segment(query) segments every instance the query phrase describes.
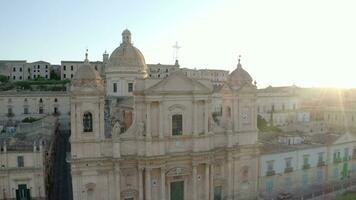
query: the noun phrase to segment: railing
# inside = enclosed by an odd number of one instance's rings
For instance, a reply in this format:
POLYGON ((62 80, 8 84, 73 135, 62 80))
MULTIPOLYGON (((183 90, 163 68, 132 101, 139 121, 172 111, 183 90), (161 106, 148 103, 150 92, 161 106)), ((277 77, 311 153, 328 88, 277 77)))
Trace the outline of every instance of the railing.
POLYGON ((284 172, 287 173, 293 172, 293 167, 289 167, 285 168, 284 172))
POLYGON ((319 167, 325 166, 325 161, 319 161, 317 164, 318 168, 319 167))
POLYGON ((303 170, 309 169, 310 168, 310 164, 304 164, 302 168, 303 168, 303 170))
POLYGON ((267 171, 266 174, 266 176, 271 176, 275 175, 275 171, 273 170, 269 171, 267 171))
POLYGON ((338 158, 334 158, 333 162, 336 163, 341 163, 342 161, 342 160, 339 156, 338 158))

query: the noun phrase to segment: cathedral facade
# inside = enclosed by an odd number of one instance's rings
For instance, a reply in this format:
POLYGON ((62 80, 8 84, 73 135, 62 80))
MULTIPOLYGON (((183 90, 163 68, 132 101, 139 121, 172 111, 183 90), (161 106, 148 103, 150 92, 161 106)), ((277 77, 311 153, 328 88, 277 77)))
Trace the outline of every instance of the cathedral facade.
POLYGON ((217 117, 211 114, 213 87, 211 81, 190 78, 178 70, 163 79, 147 79, 147 67, 142 53, 132 45, 130 32, 126 29, 122 35, 122 43, 110 56, 103 80, 86 58, 83 65, 78 69, 72 81, 70 92, 71 122, 71 155, 70 159, 74 199, 149 200, 192 200, 255 199, 257 195, 258 173, 257 122, 256 87, 250 75, 242 67, 239 61, 235 70, 230 74, 221 89, 222 115, 217 117), (123 128, 122 120, 106 122, 111 119, 121 119, 122 115, 117 112, 120 102, 129 102, 128 97, 132 100, 131 126, 123 128), (107 112, 118 117, 106 118, 107 112), (107 123, 111 126, 108 130, 107 123))

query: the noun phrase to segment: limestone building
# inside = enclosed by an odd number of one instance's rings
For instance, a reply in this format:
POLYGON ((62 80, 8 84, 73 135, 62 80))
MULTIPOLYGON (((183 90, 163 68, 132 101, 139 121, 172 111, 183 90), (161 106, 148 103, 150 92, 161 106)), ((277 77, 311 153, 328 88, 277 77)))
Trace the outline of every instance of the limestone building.
POLYGON ((22 123, 16 131, 17 132, 11 134, 1 133, 0 136, 0 199, 46 199, 48 196, 48 190, 52 183, 53 156, 55 135, 58 123, 55 117, 50 116, 32 123, 22 123))
POLYGON ((111 54, 106 72, 106 86, 98 73, 89 63, 87 58, 74 76, 70 90, 71 116, 71 155, 70 159, 74 199, 168 200, 199 199, 248 199, 257 197, 258 149, 256 144, 257 134, 256 87, 252 82, 251 76, 244 70, 239 62, 237 67, 228 77, 221 90, 222 102, 222 117, 220 121, 212 121, 211 106, 213 87, 210 81, 190 78, 180 71, 171 74, 162 80, 147 78, 147 66, 141 53, 132 45, 130 32, 126 30, 122 33, 123 43, 111 54), (120 123, 115 122, 108 134, 105 130, 105 115, 106 99, 128 95, 133 96, 133 123, 126 131, 122 131, 120 123))
POLYGON ((50 73, 52 69, 51 64, 48 62, 42 61, 38 61, 30 63, 29 63, 25 60, 0 60, 0 74, 7 76, 11 81, 19 81, 35 79, 41 77, 45 79, 50 79, 50 73))

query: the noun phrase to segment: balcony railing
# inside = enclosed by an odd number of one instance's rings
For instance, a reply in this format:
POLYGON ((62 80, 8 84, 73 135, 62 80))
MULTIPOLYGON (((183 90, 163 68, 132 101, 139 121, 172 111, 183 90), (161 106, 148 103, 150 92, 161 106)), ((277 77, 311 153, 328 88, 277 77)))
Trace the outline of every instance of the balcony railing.
POLYGON ((293 172, 293 167, 289 167, 285 168, 284 172, 287 173, 293 172))
POLYGON ((325 166, 325 161, 318 161, 317 166, 320 167, 325 166))
POLYGON ((310 168, 310 164, 304 164, 302 168, 303 168, 303 170, 309 169, 310 168))
POLYGON ((266 176, 271 176, 275 175, 275 171, 273 170, 269 171, 267 171, 266 174, 266 176))
POLYGON ((333 161, 335 163, 341 163, 342 161, 342 160, 339 156, 338 158, 334 158, 333 161))
POLYGON ((350 160, 350 156, 347 156, 343 157, 343 160, 344 162, 350 160))

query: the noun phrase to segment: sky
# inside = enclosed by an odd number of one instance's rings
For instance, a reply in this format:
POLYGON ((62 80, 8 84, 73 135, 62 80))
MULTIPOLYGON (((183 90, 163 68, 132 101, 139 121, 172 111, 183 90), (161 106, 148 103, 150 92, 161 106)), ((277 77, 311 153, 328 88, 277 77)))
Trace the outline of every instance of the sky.
POLYGON ((121 43, 121 33, 126 27, 131 31, 133 44, 139 48, 145 57, 146 63, 153 64, 157 63, 174 64, 172 45, 177 41, 181 47, 178 52, 180 67, 203 69, 220 69, 232 71, 236 68, 238 57, 241 53, 241 62, 244 69, 248 71, 257 82, 258 87, 294 85, 305 87, 356 87, 356 55, 356 1, 352 0, 209 0, 200 1, 180 0, 175 1, 143 0, 31 0, 0 0, 0 59, 19 59, 31 62, 41 60, 49 61, 53 64, 60 64, 60 60, 84 60, 85 49, 89 48, 89 60, 102 60, 102 55, 105 50, 110 53, 121 43))

